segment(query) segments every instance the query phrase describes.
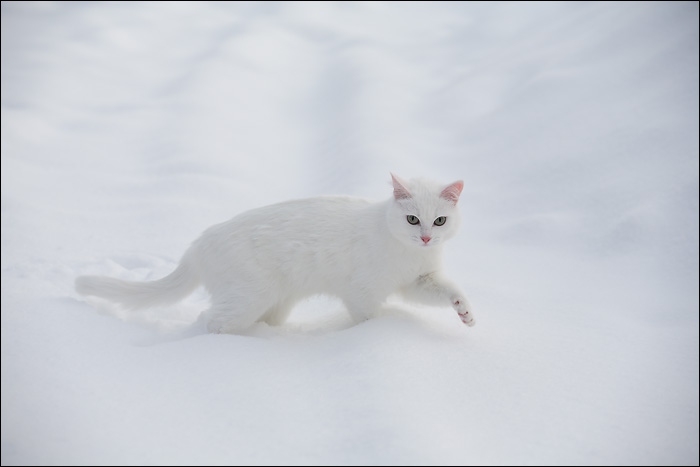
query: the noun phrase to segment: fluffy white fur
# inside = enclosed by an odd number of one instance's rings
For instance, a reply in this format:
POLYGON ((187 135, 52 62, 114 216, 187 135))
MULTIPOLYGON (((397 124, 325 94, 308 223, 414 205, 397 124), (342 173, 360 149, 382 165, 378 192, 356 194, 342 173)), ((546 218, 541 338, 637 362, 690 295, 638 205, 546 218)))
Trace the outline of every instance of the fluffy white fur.
POLYGON ((457 204, 463 185, 461 181, 446 186, 423 180, 405 181, 393 175, 394 196, 388 201, 377 203, 358 198, 331 196, 291 201, 251 210, 206 230, 190 247, 174 272, 162 279, 149 282, 135 282, 97 276, 81 276, 76 279, 76 289, 80 294, 98 296, 134 309, 176 302, 202 284, 211 293, 211 306, 203 315, 208 331, 220 333, 237 333, 260 320, 277 325, 283 323, 296 303, 314 294, 329 294, 341 298, 357 323, 368 319, 390 294, 401 293, 407 298, 427 304, 452 306, 466 325, 474 325, 471 308, 462 291, 441 274, 442 245, 457 233, 460 220, 457 204))

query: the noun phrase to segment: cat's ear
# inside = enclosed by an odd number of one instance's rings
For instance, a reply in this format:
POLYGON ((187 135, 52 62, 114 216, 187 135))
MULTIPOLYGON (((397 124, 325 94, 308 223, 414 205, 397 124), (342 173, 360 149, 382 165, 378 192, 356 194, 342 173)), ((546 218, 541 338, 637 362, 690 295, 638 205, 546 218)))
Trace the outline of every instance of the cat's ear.
POLYGON ((462 180, 455 182, 448 186, 441 192, 440 197, 456 205, 459 199, 459 197, 463 189, 464 184, 462 180))
POLYGON ((391 173, 393 188, 395 189, 393 190, 395 200, 408 199, 412 197, 408 190, 405 186, 405 181, 391 173))

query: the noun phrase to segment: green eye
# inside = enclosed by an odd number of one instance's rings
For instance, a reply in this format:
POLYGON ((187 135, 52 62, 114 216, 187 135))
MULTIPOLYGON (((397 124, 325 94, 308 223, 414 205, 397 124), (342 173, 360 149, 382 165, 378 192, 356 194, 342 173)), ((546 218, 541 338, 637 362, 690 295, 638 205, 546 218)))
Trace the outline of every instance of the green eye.
POLYGON ((437 218, 436 218, 434 222, 434 223, 436 226, 440 226, 444 225, 447 219, 447 217, 445 216, 441 216, 437 218))
POLYGON ((418 218, 419 217, 417 217, 413 215, 408 215, 407 218, 408 223, 412 225, 420 224, 418 223, 420 222, 418 218))

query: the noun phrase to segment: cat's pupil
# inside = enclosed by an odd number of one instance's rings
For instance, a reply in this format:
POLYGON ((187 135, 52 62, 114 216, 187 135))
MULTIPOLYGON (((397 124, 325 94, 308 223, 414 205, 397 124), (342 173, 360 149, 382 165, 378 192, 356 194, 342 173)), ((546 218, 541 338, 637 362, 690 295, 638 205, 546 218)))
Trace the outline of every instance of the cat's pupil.
POLYGON ((419 223, 419 218, 413 215, 408 215, 407 218, 408 223, 412 225, 415 225, 419 223))
POLYGON ((436 219, 434 222, 435 225, 440 226, 444 225, 446 221, 446 216, 441 216, 437 218, 436 219))

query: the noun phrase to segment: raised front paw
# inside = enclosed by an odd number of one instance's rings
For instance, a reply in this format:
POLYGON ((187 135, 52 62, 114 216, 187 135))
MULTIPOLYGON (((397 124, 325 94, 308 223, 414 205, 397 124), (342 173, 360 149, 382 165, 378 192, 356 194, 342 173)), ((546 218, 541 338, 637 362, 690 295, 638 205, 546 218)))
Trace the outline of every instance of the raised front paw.
POLYGON ((467 300, 463 298, 458 298, 453 301, 453 308, 457 311, 458 315, 463 323, 471 327, 475 325, 475 320, 472 312, 471 307, 467 300))

